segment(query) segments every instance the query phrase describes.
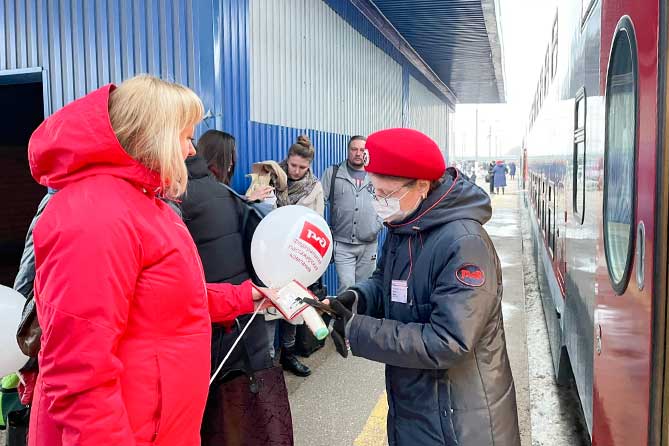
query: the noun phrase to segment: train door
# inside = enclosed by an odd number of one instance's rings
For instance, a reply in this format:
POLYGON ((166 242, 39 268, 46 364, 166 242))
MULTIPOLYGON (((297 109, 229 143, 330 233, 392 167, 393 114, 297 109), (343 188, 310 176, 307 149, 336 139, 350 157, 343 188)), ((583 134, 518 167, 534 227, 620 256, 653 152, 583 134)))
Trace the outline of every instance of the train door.
POLYGON ((646 445, 649 441, 649 423, 653 289, 652 273, 654 252, 651 243, 655 240, 656 152, 657 145, 658 27, 658 2, 630 0, 602 3, 600 71, 601 87, 605 97, 604 184, 596 278, 597 289, 594 321, 595 337, 593 408, 593 445, 605 446, 646 445))
POLYGON ((18 269, 28 227, 40 201, 47 190, 34 181, 29 171, 27 148, 30 135, 44 119, 43 82, 41 70, 23 70, 21 71, 0 72, 0 105, 4 111, 0 124, 0 165, 2 169, 2 180, 0 180, 0 196, 3 200, 0 221, 0 284, 12 287, 18 269))
POLYGON ((553 238, 553 243, 554 259, 556 268, 558 283, 565 298, 566 259, 566 228, 567 216, 565 198, 565 189, 564 182, 561 178, 556 185, 554 191, 555 197, 554 218, 555 232, 553 238))
POLYGON ((654 275, 656 282, 654 304, 655 318, 653 342, 653 372, 651 398, 651 443, 665 446, 669 445, 669 326, 669 264, 669 164, 669 94, 669 28, 669 0, 661 5, 660 28, 661 58, 659 62, 660 73, 659 80, 659 123, 658 165, 657 180, 658 184, 657 229, 655 244, 656 264, 654 275))

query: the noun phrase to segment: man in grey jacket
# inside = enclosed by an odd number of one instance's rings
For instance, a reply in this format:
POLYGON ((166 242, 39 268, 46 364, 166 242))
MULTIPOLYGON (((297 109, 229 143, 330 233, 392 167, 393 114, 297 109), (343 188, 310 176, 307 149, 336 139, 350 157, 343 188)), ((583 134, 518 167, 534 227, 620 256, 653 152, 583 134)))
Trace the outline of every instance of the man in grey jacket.
POLYGON ((364 169, 364 155, 366 138, 357 134, 348 141, 348 158, 337 166, 331 166, 325 172, 322 179, 325 201, 329 204, 331 229, 333 233, 334 245, 334 257, 339 283, 338 293, 370 277, 376 268, 377 246, 377 236, 382 227, 382 223, 375 211, 372 203, 373 199, 369 191, 370 181, 364 169))

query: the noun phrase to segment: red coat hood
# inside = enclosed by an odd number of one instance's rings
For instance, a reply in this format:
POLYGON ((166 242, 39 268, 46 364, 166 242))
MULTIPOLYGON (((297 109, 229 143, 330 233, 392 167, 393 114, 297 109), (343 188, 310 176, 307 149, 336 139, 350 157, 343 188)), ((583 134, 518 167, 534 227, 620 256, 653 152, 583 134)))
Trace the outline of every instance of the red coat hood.
POLYGON ((58 190, 87 177, 102 174, 122 178, 155 192, 160 185, 160 174, 149 169, 128 155, 119 143, 111 126, 108 109, 109 97, 115 86, 109 84, 67 105, 45 120, 35 131, 30 138, 28 150, 31 173, 35 180, 42 185, 58 190))

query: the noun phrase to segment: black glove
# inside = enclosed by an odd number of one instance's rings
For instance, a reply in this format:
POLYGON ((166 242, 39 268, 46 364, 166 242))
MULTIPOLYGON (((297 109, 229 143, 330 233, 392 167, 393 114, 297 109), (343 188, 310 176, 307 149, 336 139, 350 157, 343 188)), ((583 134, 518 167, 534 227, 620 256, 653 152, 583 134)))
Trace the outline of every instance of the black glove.
POLYGON ((339 295, 336 299, 330 299, 329 306, 319 301, 309 298, 302 298, 303 302, 307 303, 317 309, 331 316, 332 320, 330 324, 330 335, 335 345, 337 352, 345 359, 348 355, 349 346, 346 337, 346 326, 353 316, 352 310, 348 306, 352 307, 357 297, 353 291, 348 290, 339 295), (339 299, 343 296, 343 302, 339 299))
POLYGON ((357 300, 357 313, 364 314, 365 310, 364 299, 359 299, 359 291, 355 290, 349 288, 337 296, 336 300, 342 303, 345 307, 351 311, 353 311, 353 308, 357 300))
POLYGON ((349 346, 348 341, 346 338, 346 326, 353 316, 352 311, 345 306, 339 299, 332 299, 329 306, 334 319, 332 324, 331 337, 335 345, 337 351, 341 356, 345 358, 348 356, 349 346))

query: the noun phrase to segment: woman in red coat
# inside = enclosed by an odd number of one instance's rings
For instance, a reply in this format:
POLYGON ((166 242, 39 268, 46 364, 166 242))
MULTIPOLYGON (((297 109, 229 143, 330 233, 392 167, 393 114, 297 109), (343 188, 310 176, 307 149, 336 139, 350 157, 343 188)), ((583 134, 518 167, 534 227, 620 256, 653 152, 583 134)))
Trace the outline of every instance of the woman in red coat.
POLYGON ((186 188, 187 174, 184 159, 195 152, 192 143, 194 127, 204 115, 201 100, 190 89, 147 76, 138 76, 118 86, 108 85, 64 107, 41 124, 30 139, 29 157, 32 176, 41 184, 58 190, 33 231, 36 261, 35 297, 42 334, 39 361, 40 370, 32 406, 29 444, 50 446, 69 445, 200 445, 200 425, 206 399, 210 369, 211 322, 223 322, 253 311, 257 295, 248 281, 236 287, 228 284, 206 284, 197 251, 186 227, 161 198, 177 198, 186 188))

